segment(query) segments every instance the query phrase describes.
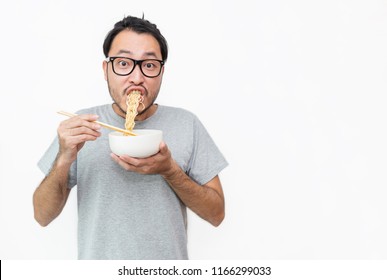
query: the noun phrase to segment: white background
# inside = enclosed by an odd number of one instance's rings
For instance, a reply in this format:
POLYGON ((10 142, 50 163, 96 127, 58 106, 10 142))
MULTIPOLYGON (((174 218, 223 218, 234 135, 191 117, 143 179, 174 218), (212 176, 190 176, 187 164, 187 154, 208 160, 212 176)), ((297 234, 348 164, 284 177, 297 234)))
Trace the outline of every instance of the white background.
POLYGON ((63 213, 48 227, 42 228, 33 220, 32 195, 43 175, 35 165, 55 135, 57 126, 64 117, 56 114, 58 110, 74 111, 82 108, 110 102, 102 70, 102 43, 107 32, 125 15, 143 16, 157 24, 169 42, 170 54, 158 103, 186 108, 198 115, 231 165, 220 174, 226 197, 226 220, 216 229, 193 215, 189 215, 189 250, 191 259, 387 259, 387 215, 386 190, 387 150, 386 146, 387 40, 387 1, 380 0, 270 1, 114 1, 15 0, 0 2, 0 58, 0 118, 2 133, 0 139, 0 259, 76 259, 76 192, 72 192, 63 213))

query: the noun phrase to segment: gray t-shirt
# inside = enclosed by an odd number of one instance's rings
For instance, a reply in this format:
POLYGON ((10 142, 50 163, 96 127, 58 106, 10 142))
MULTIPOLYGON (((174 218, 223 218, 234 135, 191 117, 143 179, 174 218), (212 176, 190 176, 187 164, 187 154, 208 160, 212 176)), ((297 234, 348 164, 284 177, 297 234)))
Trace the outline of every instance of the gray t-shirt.
MULTIPOLYGON (((186 207, 163 178, 159 175, 144 175, 126 171, 111 159, 108 138, 109 129, 101 128, 102 136, 95 141, 87 142, 78 154, 77 159, 72 165, 69 177, 69 189, 77 185, 78 205, 78 259, 187 259, 187 220, 186 207)), ((163 139, 168 146, 174 158, 184 172, 201 185, 206 183, 216 176, 228 164, 205 129, 196 116, 186 110, 158 105, 157 111, 148 120, 136 122, 136 129, 159 129, 163 131, 163 139)), ((90 113, 99 115, 99 121, 119 127, 124 127, 124 119, 117 115, 110 104, 82 110, 77 113, 90 113)), ((47 176, 57 154, 59 146, 57 137, 37 165, 47 176)))

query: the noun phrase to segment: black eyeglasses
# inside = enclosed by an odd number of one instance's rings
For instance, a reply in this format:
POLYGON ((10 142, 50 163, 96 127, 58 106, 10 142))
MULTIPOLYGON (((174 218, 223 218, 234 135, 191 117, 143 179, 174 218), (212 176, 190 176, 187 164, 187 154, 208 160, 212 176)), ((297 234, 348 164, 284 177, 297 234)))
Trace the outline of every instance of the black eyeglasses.
POLYGON ((161 72, 163 66, 165 62, 164 61, 155 59, 137 60, 125 57, 107 57, 105 62, 112 62, 112 68, 114 73, 120 76, 126 76, 132 73, 136 66, 138 64, 143 75, 147 77, 152 78, 159 76, 161 72))

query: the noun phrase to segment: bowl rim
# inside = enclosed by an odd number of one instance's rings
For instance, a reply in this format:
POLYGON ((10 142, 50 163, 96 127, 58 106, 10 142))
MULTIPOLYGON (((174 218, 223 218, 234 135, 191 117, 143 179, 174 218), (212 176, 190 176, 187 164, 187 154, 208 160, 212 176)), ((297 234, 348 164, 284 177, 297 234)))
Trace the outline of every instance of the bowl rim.
MULTIPOLYGON (((134 134, 135 133, 139 131, 145 132, 149 132, 151 133, 142 134, 138 134, 135 136, 130 136, 133 137, 140 137, 152 135, 158 134, 162 134, 162 130, 154 129, 133 129, 134 134)), ((131 135, 123 135, 123 132, 113 131, 109 133, 109 137, 111 134, 111 136, 126 137, 131 135)))

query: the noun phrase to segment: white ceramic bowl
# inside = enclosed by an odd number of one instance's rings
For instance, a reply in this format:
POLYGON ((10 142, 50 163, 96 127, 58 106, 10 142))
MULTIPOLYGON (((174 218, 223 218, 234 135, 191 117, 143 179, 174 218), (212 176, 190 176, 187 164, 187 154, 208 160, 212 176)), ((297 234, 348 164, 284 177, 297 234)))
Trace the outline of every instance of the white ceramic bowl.
POLYGON ((138 136, 125 136, 119 132, 113 132, 109 133, 109 142, 110 148, 112 152, 119 156, 124 155, 128 155, 132 157, 145 158, 155 154, 159 151, 159 146, 162 140, 162 130, 144 129, 132 130, 138 136))

